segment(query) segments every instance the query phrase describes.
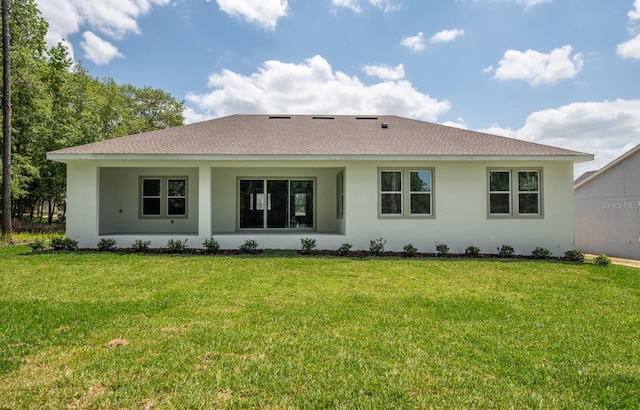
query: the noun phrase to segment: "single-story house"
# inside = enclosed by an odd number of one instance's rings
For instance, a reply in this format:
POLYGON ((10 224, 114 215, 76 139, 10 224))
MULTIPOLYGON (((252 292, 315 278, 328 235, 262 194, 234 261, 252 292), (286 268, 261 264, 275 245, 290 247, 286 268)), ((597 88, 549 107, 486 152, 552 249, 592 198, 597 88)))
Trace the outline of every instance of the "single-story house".
POLYGON ((315 238, 318 249, 337 249, 346 242, 356 249, 369 250, 370 240, 386 239, 386 250, 400 251, 409 242, 423 252, 433 252, 437 243, 447 244, 452 252, 463 252, 469 244, 480 247, 483 253, 495 253, 497 247, 507 243, 521 254, 528 254, 537 246, 545 247, 557 255, 574 248, 573 164, 593 159, 589 154, 395 116, 233 115, 212 120, 73 147, 48 153, 48 159, 67 164, 67 236, 79 241, 80 247, 95 247, 101 238, 114 238, 122 248, 137 240, 149 240, 152 247, 165 247, 169 239, 188 240, 187 246, 197 248, 212 235, 225 249, 233 249, 250 239, 257 241, 260 248, 298 249, 302 238, 315 238))
POLYGON ((576 221, 576 246, 586 252, 596 254, 604 253, 611 256, 634 259, 640 259, 640 144, 596 172, 587 173, 584 177, 576 180, 575 189, 576 221))

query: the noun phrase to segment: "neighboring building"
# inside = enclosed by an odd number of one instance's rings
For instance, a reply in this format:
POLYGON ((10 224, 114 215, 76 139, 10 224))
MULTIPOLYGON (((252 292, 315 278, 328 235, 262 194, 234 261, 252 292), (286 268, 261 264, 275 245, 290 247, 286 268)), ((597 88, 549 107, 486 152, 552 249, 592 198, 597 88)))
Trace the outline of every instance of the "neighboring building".
POLYGON ((576 220, 576 247, 588 253, 598 254, 603 253, 612 256, 634 259, 640 259, 640 144, 634 148, 598 171, 576 181, 575 190, 576 220))
POLYGON ((354 249, 368 249, 372 239, 387 239, 386 249, 399 251, 410 242, 422 252, 434 252, 436 243, 448 244, 452 252, 462 252, 470 245, 479 246, 484 253, 494 253, 501 244, 513 245, 517 253, 528 254, 537 246, 546 247, 557 255, 574 248, 573 163, 592 159, 593 155, 394 116, 233 115, 227 117, 49 152, 48 159, 67 163, 67 236, 79 241, 81 247, 95 247, 100 238, 116 238, 119 247, 127 247, 135 240, 151 240, 154 247, 165 247, 169 239, 188 239, 188 247, 202 247, 202 242, 213 235, 225 249, 236 248, 248 239, 255 239, 261 248, 300 249, 300 238, 315 238, 319 249, 337 249, 343 243, 351 243, 354 249))

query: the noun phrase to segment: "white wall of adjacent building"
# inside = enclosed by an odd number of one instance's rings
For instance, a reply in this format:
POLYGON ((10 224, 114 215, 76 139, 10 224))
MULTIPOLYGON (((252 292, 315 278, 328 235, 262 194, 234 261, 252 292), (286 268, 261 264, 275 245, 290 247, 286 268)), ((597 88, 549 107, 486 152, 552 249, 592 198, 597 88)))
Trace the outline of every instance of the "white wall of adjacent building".
POLYGON ((585 252, 595 254, 605 253, 610 256, 635 259, 640 259, 640 151, 610 169, 575 189, 576 215, 576 246, 585 252))

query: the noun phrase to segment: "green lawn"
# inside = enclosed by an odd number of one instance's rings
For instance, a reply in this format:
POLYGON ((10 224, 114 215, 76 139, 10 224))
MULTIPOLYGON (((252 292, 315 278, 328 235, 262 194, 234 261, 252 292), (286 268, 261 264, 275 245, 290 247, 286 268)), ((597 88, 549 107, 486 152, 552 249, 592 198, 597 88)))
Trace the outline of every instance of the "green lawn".
POLYGON ((640 269, 531 261, 366 259, 287 257, 286 253, 256 257, 223 257, 80 253, 29 253, 27 246, 0 246, 0 408, 122 408, 126 409, 215 408, 572 408, 640 408, 640 269))

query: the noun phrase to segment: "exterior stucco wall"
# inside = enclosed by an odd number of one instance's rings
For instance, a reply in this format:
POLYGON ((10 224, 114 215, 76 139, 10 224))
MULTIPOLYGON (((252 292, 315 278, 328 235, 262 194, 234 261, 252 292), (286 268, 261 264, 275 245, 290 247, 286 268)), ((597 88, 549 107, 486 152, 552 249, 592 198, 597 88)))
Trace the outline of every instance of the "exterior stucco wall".
POLYGON ((315 180, 316 228, 317 233, 339 233, 339 225, 336 216, 336 176, 340 169, 336 168, 307 168, 300 166, 283 168, 281 164, 269 167, 252 167, 248 164, 238 164, 232 167, 212 167, 212 193, 211 197, 212 211, 212 233, 216 234, 235 233, 238 225, 238 209, 237 205, 238 197, 238 180, 256 178, 307 178, 315 180))
POLYGON ((637 153, 607 171, 581 186, 575 190, 576 214, 576 246, 585 252, 596 254, 604 253, 611 256, 635 259, 640 259, 640 153, 637 153))
POLYGON ((574 247, 574 237, 572 179, 573 172, 571 163, 552 162, 540 163, 495 162, 490 164, 483 162, 434 162, 430 163, 402 163, 403 168, 434 167, 434 218, 378 218, 377 191, 377 170, 382 167, 399 167, 398 163, 365 163, 349 164, 347 175, 346 236, 354 245, 355 249, 368 249, 369 241, 381 237, 385 239, 389 250, 402 250, 404 245, 411 243, 422 252, 435 252, 436 243, 447 243, 451 252, 462 253, 470 244, 480 247, 483 253, 496 253, 497 247, 506 244, 513 246, 518 254, 529 254, 537 246, 545 247, 557 255, 563 255, 565 251, 574 247), (512 167, 520 169, 542 168, 543 188, 543 204, 544 216, 540 218, 488 218, 487 213, 487 168, 512 167))
MULTIPOLYGON (((151 240, 154 247, 166 246, 167 240, 189 238, 188 247, 200 247, 204 239, 214 235, 223 248, 236 248, 247 239, 256 239, 262 248, 300 248, 300 238, 309 237, 316 238, 319 249, 336 249, 343 243, 352 243, 354 249, 368 249, 370 240, 381 238, 387 239, 386 250, 401 251, 404 245, 412 243, 422 252, 434 252, 436 243, 446 243, 452 252, 463 252, 468 245, 479 246, 483 253, 495 253, 498 246, 505 244, 513 246, 518 254, 528 254, 537 246, 548 248, 557 256, 574 247, 574 219, 573 164, 569 161, 527 162, 495 162, 455 161, 415 162, 333 161, 329 162, 211 162, 197 161, 151 162, 135 168, 131 163, 102 161, 70 161, 68 165, 68 212, 67 235, 80 241, 81 247, 94 247, 100 237, 115 237, 119 246, 128 247, 135 239, 151 240), (237 211, 237 182, 239 177, 312 177, 316 179, 316 196, 317 230, 286 233, 258 232, 240 232, 236 231, 237 211), (99 216, 104 208, 119 210, 118 198, 104 198, 119 191, 123 205, 138 210, 137 187, 139 176, 154 168, 173 176, 177 170, 189 171, 190 184, 190 220, 194 216, 187 233, 178 234, 165 230, 116 235, 99 235, 99 216), (433 168, 433 218, 378 218, 378 172, 379 168, 433 168), (543 217, 490 219, 487 215, 487 170, 493 168, 542 169, 542 185, 543 217), (342 168, 345 176, 345 219, 336 219, 336 175, 342 168), (133 178, 135 186, 121 187, 120 172, 133 178), (110 182, 102 183, 106 175, 110 182)), ((112 217, 100 222, 117 226, 112 217)))
POLYGON ((79 247, 95 247, 98 236, 98 230, 97 203, 99 196, 98 188, 99 178, 98 168, 94 164, 85 162, 72 162, 67 164, 67 192, 66 215, 66 234, 70 239, 79 240, 79 247))
POLYGON ((198 234, 198 169, 181 167, 167 168, 100 167, 99 171, 99 234, 104 235, 112 235, 150 233, 170 233, 198 234), (140 181, 141 177, 187 177, 187 183, 188 213, 186 217, 162 218, 149 217, 145 218, 140 218, 140 181))

